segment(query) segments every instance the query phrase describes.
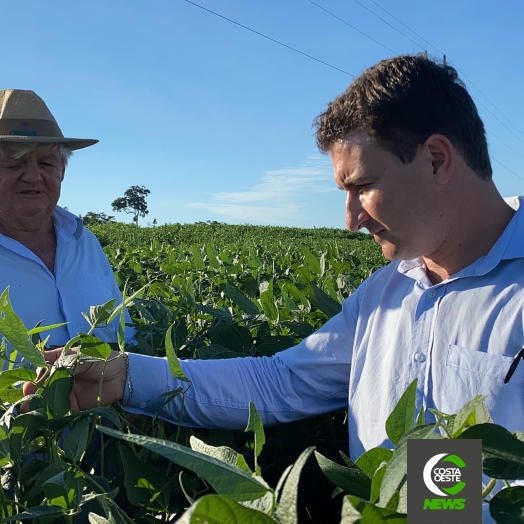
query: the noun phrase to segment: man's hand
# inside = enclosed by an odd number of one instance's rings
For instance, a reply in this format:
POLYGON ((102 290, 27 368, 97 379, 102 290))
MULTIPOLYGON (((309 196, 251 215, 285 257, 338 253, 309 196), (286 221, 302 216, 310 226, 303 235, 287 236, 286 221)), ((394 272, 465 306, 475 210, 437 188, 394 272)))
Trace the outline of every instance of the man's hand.
MULTIPOLYGON (((74 385, 71 395, 71 406, 73 410, 78 411, 88 410, 98 406, 99 385, 104 372, 101 393, 100 405, 105 406, 121 400, 123 396, 125 383, 127 376, 127 357, 114 350, 108 362, 93 362, 77 364, 74 375, 74 385)), ((45 352, 46 361, 52 365, 61 356, 63 349, 59 348, 45 352)), ((25 395, 34 394, 39 387, 35 384, 28 382, 23 385, 22 390, 25 395)), ((75 349, 71 349, 70 353, 76 353, 75 349)), ((22 411, 27 411, 23 406, 22 411)))

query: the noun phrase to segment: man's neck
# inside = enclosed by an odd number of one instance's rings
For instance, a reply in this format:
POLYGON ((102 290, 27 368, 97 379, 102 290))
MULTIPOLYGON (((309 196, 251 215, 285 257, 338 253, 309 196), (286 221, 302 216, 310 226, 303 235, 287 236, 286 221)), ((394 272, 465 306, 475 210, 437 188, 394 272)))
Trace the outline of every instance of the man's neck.
POLYGON ((454 234, 450 234, 441 251, 430 256, 424 256, 423 259, 426 265, 426 272, 429 279, 433 284, 437 284, 464 269, 480 258, 488 254, 492 247, 498 240, 516 212, 497 194, 495 198, 480 199, 468 208, 465 204, 460 210, 461 218, 457 219, 454 234))

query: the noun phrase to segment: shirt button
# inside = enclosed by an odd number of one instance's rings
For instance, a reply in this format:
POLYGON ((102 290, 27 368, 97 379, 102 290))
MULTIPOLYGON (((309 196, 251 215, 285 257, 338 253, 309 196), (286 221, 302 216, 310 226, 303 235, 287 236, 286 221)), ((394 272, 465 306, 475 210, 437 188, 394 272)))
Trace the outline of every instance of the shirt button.
POLYGON ((414 356, 415 361, 420 362, 425 362, 426 358, 424 354, 419 352, 416 352, 414 356))
POLYGON ((148 406, 147 405, 145 402, 140 402, 139 404, 139 408, 144 409, 148 406))
POLYGON ((436 296, 436 292, 434 290, 430 290, 429 292, 428 290, 428 297, 430 298, 434 298, 436 296))

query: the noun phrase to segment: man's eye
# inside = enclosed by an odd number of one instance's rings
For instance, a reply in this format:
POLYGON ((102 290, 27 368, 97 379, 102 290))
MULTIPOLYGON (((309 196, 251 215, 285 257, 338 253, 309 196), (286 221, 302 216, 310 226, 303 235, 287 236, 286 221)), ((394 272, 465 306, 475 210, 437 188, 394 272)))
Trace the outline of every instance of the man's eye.
POLYGON ((16 164, 5 166, 6 169, 15 170, 19 169, 22 165, 23 164, 20 163, 16 164))

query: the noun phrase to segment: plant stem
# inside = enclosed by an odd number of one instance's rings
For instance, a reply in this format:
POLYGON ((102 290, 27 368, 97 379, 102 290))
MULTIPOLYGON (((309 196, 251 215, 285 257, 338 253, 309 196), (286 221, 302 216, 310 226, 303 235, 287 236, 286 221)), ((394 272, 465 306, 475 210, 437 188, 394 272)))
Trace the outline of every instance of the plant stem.
POLYGON ((491 479, 482 492, 482 498, 483 500, 489 495, 496 485, 497 479, 491 479))
POLYGON ((104 366, 102 370, 98 387, 98 395, 97 397, 98 407, 100 407, 101 400, 102 388, 104 376, 108 362, 107 359, 104 363, 104 366))
POLYGON ((3 509, 3 515, 6 519, 9 516, 7 502, 5 495, 5 490, 0 485, 2 503, 3 509))

